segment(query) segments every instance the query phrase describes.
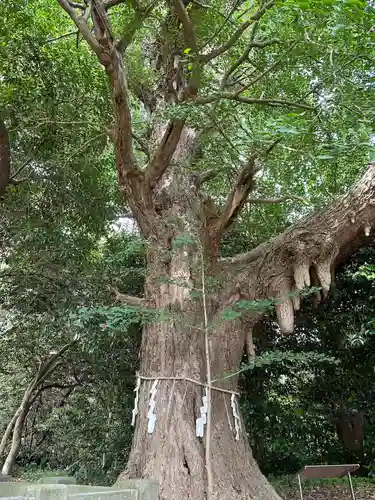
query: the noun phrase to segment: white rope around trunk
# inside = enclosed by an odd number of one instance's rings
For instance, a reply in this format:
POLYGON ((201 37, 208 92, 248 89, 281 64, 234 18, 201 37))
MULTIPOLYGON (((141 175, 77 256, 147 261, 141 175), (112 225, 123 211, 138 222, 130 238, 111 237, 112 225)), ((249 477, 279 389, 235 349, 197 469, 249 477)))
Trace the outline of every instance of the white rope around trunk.
MULTIPOLYGON (((135 394, 134 407, 132 411, 132 421, 131 425, 135 426, 137 416, 139 412, 139 393, 142 380, 153 381, 148 404, 149 407, 147 416, 148 418, 148 433, 152 434, 155 428, 157 418, 155 410, 156 406, 156 397, 158 389, 158 383, 162 380, 186 381, 205 388, 205 394, 202 398, 202 405, 200 409, 201 416, 196 419, 196 436, 204 438, 204 427, 207 422, 207 396, 208 384, 186 377, 161 376, 153 377, 144 376, 137 373, 137 379, 136 386, 134 390, 135 394)), ((239 433, 241 429, 241 425, 238 406, 238 402, 236 396, 240 396, 238 392, 233 391, 217 387, 210 386, 211 389, 223 393, 224 401, 230 429, 234 430, 230 421, 227 405, 225 399, 225 394, 231 394, 231 405, 233 417, 235 434, 235 439, 239 441, 239 433)))

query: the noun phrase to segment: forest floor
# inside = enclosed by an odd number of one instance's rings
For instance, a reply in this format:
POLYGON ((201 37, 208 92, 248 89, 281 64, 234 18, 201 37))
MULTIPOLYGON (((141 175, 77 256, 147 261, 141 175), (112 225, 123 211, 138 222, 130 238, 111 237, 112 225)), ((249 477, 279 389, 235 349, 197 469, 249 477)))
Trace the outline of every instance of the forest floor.
MULTIPOLYGON (((307 481, 302 484, 303 490, 304 500, 350 500, 350 491, 347 479, 341 479, 335 480, 325 480, 307 481)), ((273 485, 284 500, 300 500, 300 496, 296 477, 285 477, 272 480, 273 485)), ((357 500, 375 500, 375 478, 353 478, 353 486, 357 500)))
MULTIPOLYGON (((350 491, 347 478, 341 479, 309 480, 302 482, 303 488, 304 500, 351 500, 350 491)), ((284 500, 300 500, 297 478, 296 475, 273 477, 269 479, 277 491, 284 500)), ((375 500, 375 478, 360 478, 353 477, 353 485, 356 497, 356 500, 375 500)), ((64 474, 59 471, 55 471, 30 468, 26 468, 13 477, 19 477, 15 480, 30 482, 40 482, 42 477, 49 475, 64 474)))

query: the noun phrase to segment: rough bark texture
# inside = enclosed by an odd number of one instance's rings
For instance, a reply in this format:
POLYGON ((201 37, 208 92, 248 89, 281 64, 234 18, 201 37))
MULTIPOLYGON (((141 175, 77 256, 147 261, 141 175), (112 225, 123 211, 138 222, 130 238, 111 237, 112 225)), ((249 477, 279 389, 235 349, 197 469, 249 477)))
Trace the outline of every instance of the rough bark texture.
MULTIPOLYGON (((291 301, 289 294, 295 294, 311 284, 314 278, 324 294, 329 291, 334 265, 370 238, 369 228, 375 223, 375 166, 369 166, 364 176, 348 194, 324 211, 304 219, 281 235, 248 253, 228 262, 209 261, 214 252, 211 248, 204 248, 211 275, 219 277, 220 285, 216 300, 210 296, 209 319, 214 325, 221 309, 241 299, 258 299, 274 297, 279 301, 276 307, 281 329, 289 333, 293 330, 294 309, 299 309, 300 301, 297 294, 291 301)), ((140 408, 133 446, 125 477, 152 477, 158 479, 161 485, 160 498, 191 499, 197 500, 206 498, 204 442, 195 436, 195 422, 202 404, 203 388, 186 381, 161 380, 158 387, 156 411, 157 421, 154 434, 147 434, 147 416, 149 396, 152 381, 142 381, 140 397, 140 408)), ((196 276, 194 258, 188 247, 175 251, 170 247, 164 248, 165 262, 160 261, 161 249, 150 251, 148 282, 145 292, 147 303, 158 309, 173 312, 177 319, 146 326, 144 331, 141 358, 141 374, 148 377, 184 377, 205 382, 204 339, 202 324, 202 303, 189 298, 189 286, 201 287, 196 276), (154 285, 156 276, 167 276, 172 284, 154 285), (183 281, 183 286, 174 285, 177 277, 183 281)), ((261 474, 253 458, 243 428, 238 442, 234 438, 232 413, 229 395, 214 391, 212 402, 213 423, 211 443, 215 499, 277 499, 277 495, 261 474)), ((210 333, 211 365, 213 379, 221 379, 225 373, 235 373, 241 361, 244 343, 248 342, 251 352, 251 328, 242 319, 235 322, 219 323, 210 333)), ((236 390, 237 376, 215 384, 230 390, 236 390)), ((188 214, 189 210, 183 205, 181 194, 178 205, 173 208, 188 214)), ((249 317, 250 324, 258 318, 249 317)))
MULTIPOLYGON (((156 402, 157 423, 153 434, 147 433, 149 392, 154 380, 144 380, 141 385, 138 420, 132 450, 127 469, 122 477, 153 477, 160 481, 160 499, 205 499, 207 495, 205 452, 204 439, 196 437, 196 420, 200 414, 205 389, 187 380, 159 380, 156 402)), ((170 247, 169 252, 172 256, 167 265, 154 261, 161 252, 151 252, 149 265, 150 270, 146 293, 147 301, 159 310, 168 311, 174 318, 144 327, 140 374, 151 378, 164 377, 179 377, 206 383, 206 369, 204 341, 202 300, 190 298, 189 288, 192 284, 197 288, 201 286, 195 271, 196 263, 193 254, 187 247, 174 252, 170 247), (169 278, 170 284, 155 285, 153 277, 164 275, 169 278), (184 280, 185 286, 175 285, 176 277, 184 280)), ((279 498, 262 474, 252 456, 245 431, 242 424, 238 442, 235 438, 235 427, 231 405, 231 394, 213 390, 212 397, 211 461, 214 488, 213 497, 227 500, 264 498, 275 500, 279 498)), ((242 358, 245 334, 242 324, 223 323, 218 321, 219 304, 210 297, 208 315, 213 325, 217 320, 217 326, 210 331, 210 350, 212 379, 221 378, 224 374, 237 369, 242 358)), ((236 390, 237 380, 237 376, 214 384, 230 391, 236 390)), ((215 275, 215 265, 210 272, 215 275)))

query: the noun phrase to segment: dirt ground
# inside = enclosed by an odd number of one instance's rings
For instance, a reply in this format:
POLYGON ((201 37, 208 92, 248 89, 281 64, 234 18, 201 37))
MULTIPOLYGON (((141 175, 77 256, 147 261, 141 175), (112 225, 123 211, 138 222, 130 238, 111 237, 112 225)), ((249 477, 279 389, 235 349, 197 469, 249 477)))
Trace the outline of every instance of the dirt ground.
MULTIPOLYGON (((330 485, 324 486, 316 485, 318 486, 309 487, 303 489, 304 496, 304 500, 350 500, 351 498, 349 488, 344 485, 330 485)), ((354 487, 356 498, 356 500, 375 500, 375 483, 364 486, 363 485, 354 487)), ((297 485, 296 488, 277 488, 284 500, 300 500, 300 497, 297 485)))

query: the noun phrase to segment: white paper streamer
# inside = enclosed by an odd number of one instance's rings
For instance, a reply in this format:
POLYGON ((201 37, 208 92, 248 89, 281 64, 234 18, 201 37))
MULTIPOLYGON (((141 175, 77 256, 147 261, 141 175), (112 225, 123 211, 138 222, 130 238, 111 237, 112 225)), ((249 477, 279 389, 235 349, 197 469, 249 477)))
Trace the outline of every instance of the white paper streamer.
POLYGON ((132 420, 131 425, 135 427, 136 417, 138 413, 139 392, 141 381, 141 379, 138 375, 137 379, 136 386, 134 390, 135 394, 134 407, 132 411, 132 420))
POLYGON ((239 433, 241 429, 241 425, 240 418, 238 410, 238 404, 236 399, 236 395, 232 392, 231 400, 231 404, 233 415, 235 431, 235 438, 238 442, 239 438, 239 433))
POLYGON ((207 388, 205 388, 205 396, 202 397, 202 401, 203 405, 200 408, 201 417, 197 418, 196 423, 196 436, 199 437, 204 437, 204 426, 207 422, 207 412, 208 408, 207 401, 207 388))
POLYGON ((225 408, 228 421, 228 425, 231 431, 233 431, 233 427, 231 421, 228 409, 228 406, 226 400, 226 395, 223 393, 222 392, 225 408))
POLYGON ((150 391, 149 407, 148 416, 148 434, 152 434, 154 430, 156 421, 156 415, 154 412, 156 404, 156 399, 158 380, 154 380, 154 381, 150 391))

